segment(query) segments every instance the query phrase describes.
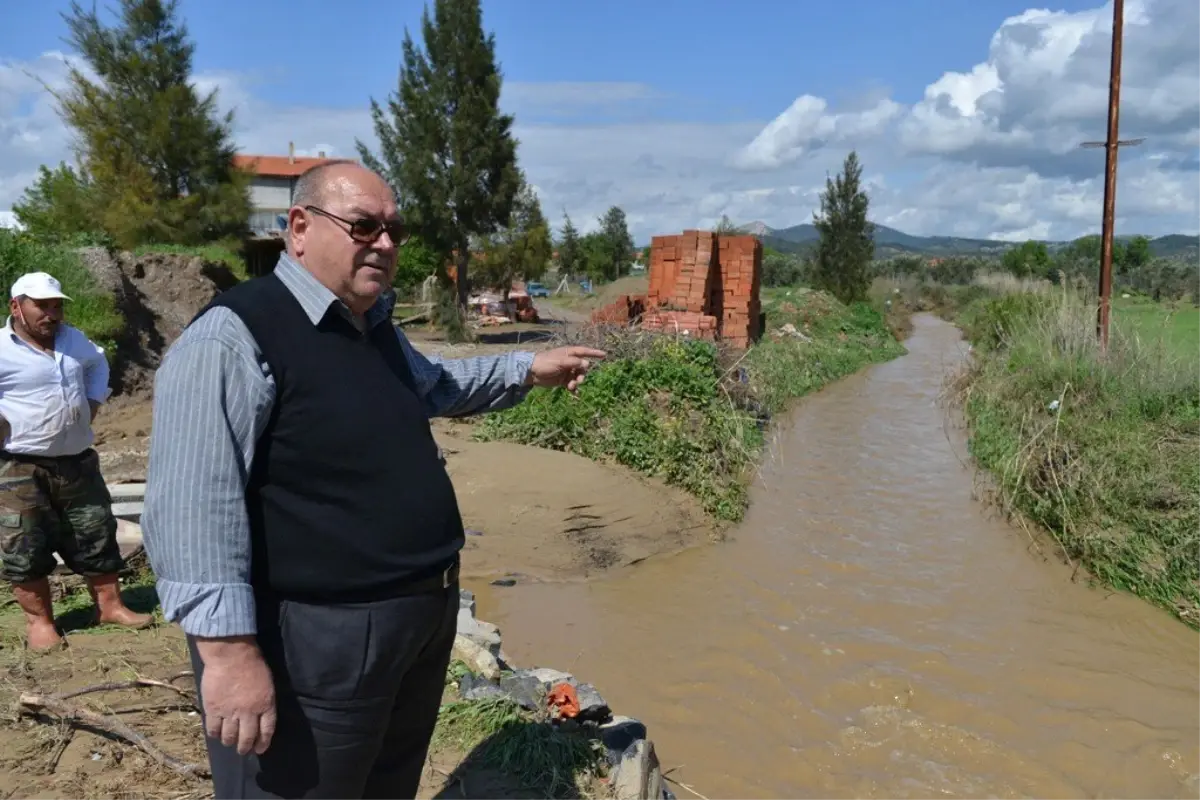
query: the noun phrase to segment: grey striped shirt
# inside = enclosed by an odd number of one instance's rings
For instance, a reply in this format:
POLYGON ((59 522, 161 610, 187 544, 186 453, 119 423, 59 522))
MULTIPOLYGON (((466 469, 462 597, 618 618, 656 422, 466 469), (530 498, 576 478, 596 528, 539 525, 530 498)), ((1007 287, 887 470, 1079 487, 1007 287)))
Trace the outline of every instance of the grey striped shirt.
MULTIPOLYGON (((146 495, 142 520, 145 546, 158 580, 157 588, 165 617, 195 636, 220 637, 256 634, 254 595, 250 583, 250 533, 244 493, 258 437, 264 429, 274 401, 274 382, 262 355, 241 319, 227 308, 216 307, 194 321, 169 349, 156 376, 146 495)), ((528 390, 523 386, 535 354, 517 351, 501 355, 445 360, 420 355, 397 328, 427 414, 434 416, 461 416, 506 408, 522 401, 528 390)), ((349 310, 305 269, 284 254, 274 271, 296 298, 315 326, 331 307, 347 315, 349 310)), ((366 314, 368 325, 391 324, 391 298, 383 298, 366 314)))

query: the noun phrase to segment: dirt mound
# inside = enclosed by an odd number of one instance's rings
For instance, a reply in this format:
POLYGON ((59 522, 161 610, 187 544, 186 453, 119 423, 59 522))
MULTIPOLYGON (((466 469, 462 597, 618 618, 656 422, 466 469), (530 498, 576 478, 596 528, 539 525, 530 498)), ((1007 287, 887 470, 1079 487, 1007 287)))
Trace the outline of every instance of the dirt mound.
POLYGON ((82 260, 102 290, 110 291, 116 300, 117 309, 126 319, 126 329, 119 340, 111 381, 114 397, 148 397, 152 390, 154 372, 161 362, 162 356, 198 311, 220 292, 236 284, 237 280, 225 265, 194 256, 166 253, 135 255, 127 252, 113 253, 101 248, 84 248, 79 251, 82 260))

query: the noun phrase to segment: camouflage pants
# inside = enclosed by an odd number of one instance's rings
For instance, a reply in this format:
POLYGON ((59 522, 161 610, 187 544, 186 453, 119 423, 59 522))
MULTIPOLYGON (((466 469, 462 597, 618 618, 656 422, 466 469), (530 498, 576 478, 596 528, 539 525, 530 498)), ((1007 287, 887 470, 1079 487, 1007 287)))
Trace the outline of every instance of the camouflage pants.
POLYGON ((4 455, 0 458, 0 557, 3 578, 14 583, 33 581, 49 575, 56 567, 54 552, 58 553, 69 568, 85 577, 116 573, 124 566, 116 539, 117 522, 111 511, 111 498, 100 472, 98 455, 92 448, 77 456, 61 457, 40 457, 4 455))

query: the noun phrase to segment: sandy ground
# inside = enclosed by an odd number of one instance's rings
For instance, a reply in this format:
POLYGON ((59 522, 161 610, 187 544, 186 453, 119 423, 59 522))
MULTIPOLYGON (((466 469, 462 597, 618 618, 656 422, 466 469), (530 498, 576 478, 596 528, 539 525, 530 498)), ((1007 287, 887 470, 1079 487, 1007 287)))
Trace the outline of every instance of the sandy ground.
MULTIPOLYGON (((470 440, 470 422, 434 420, 435 436, 443 448, 469 533, 464 554, 464 575, 475 578, 514 578, 518 580, 577 580, 706 541, 713 531, 698 503, 687 493, 619 467, 603 465, 575 455, 501 442, 480 443, 470 440)), ((119 397, 103 409, 95 424, 97 446, 106 480, 114 482, 144 481, 152 417, 150 401, 119 397)), ((452 358, 491 354, 512 349, 540 349, 552 345, 557 326, 552 323, 541 325, 509 325, 487 331, 478 343, 451 346, 425 330, 409 331, 410 338, 422 353, 452 358)), ((557 314, 578 320, 568 309, 557 314)))
MULTIPOLYGON (((203 777, 188 777, 158 762, 143 751, 91 726, 65 726, 58 714, 28 710, 19 714, 19 699, 69 693, 106 684, 120 686, 139 678, 169 682, 179 690, 161 687, 128 688, 86 693, 63 702, 114 719, 145 738, 156 750, 184 764, 208 768, 184 637, 174 625, 136 633, 108 628, 68 632, 68 649, 37 656, 24 651, 19 643, 20 617, 15 613, 0 615, 0 703, 6 711, 0 721, 0 797, 39 798, 79 797, 98 798, 211 798, 211 783, 203 777)), ((536 797, 506 775, 464 762, 463 753, 446 750, 430 753, 418 797, 518 798, 536 797)))
MULTIPOLYGON (((621 567, 707 541, 713 532, 698 504, 687 494, 619 468, 599 464, 574 455, 505 443, 471 441, 469 423, 436 420, 433 430, 446 455, 468 531, 463 560, 467 580, 574 581, 591 579, 621 567)), ((0 799, 10 797, 211 797, 210 783, 181 775, 132 746, 92 727, 64 725, 56 715, 18 712, 21 693, 46 695, 141 678, 165 680, 190 669, 183 637, 174 625, 138 632, 88 627, 80 612, 69 612, 58 619, 68 636, 69 648, 45 655, 30 654, 23 648, 21 614, 10 604, 0 608, 0 799)), ((188 764, 207 764, 190 674, 174 681, 181 691, 164 688, 130 688, 83 694, 68 702, 102 713, 111 713, 168 755, 188 764)), ((109 482, 144 481, 152 415, 149 400, 119 396, 102 410, 95 427, 104 475, 109 482)), ((464 753, 448 751, 431 753, 419 797, 538 797, 503 774, 464 763, 464 753)), ((454 358, 524 347, 548 347, 556 326, 503 326, 471 346, 451 346, 420 330, 410 334, 422 352, 454 358)), ((151 589, 127 590, 127 603, 140 610, 153 610, 156 600, 151 589)), ((574 322, 583 315, 566 310, 558 316, 574 322)))

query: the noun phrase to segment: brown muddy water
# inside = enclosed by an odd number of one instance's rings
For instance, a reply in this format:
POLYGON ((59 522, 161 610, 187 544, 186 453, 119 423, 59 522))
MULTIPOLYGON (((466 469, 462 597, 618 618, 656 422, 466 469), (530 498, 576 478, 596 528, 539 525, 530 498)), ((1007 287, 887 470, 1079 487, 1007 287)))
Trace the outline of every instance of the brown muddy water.
POLYGON ((476 586, 480 616, 499 625, 513 661, 569 669, 598 686, 616 710, 645 720, 666 768, 683 765, 671 775, 708 797, 1196 797, 1200 791, 1200 704, 1197 634, 1142 601, 1072 583, 1069 568, 1031 553, 1026 535, 996 518, 974 496, 962 431, 936 402, 946 374, 966 357, 957 329, 933 317, 919 316, 905 357, 858 374, 807 399, 781 428, 744 522, 726 542, 643 563, 609 579, 591 583, 476 586))

